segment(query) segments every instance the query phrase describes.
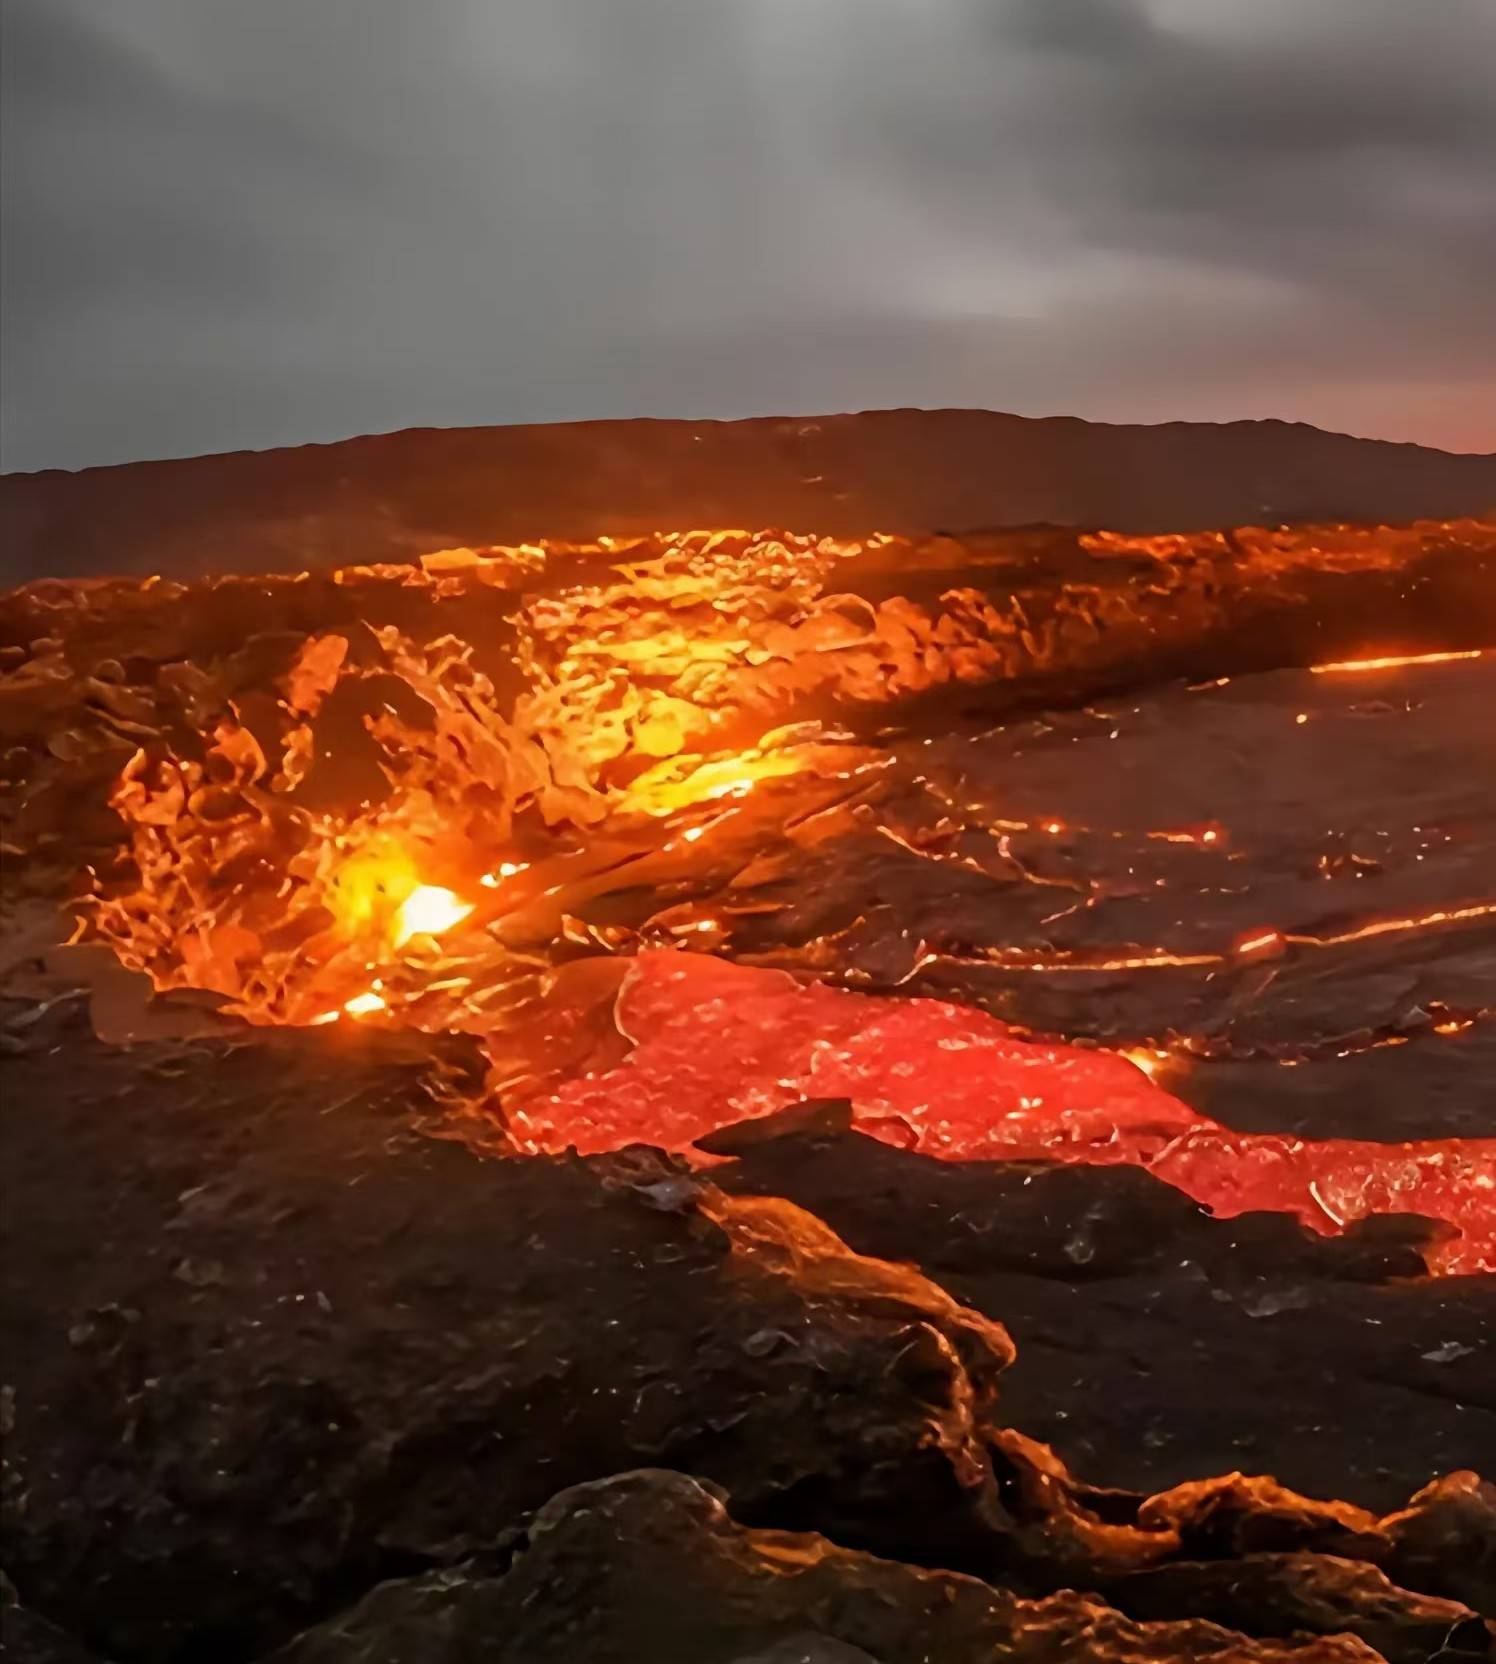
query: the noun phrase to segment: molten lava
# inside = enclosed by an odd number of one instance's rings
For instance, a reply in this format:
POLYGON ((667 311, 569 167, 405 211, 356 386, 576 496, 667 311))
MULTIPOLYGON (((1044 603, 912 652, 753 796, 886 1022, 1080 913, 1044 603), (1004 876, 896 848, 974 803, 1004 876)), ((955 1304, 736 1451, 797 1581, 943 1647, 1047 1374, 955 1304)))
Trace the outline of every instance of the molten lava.
POLYGON ((1473 649, 1461 651, 1386 655, 1311 666, 1311 672, 1319 674, 1367 672, 1481 659, 1484 650, 1473 649))
POLYGON ((440 936, 459 924, 474 910, 473 904, 462 902, 452 890, 439 886, 421 884, 416 886, 403 900, 396 912, 392 946, 398 949, 416 935, 440 936))
POLYGON ((931 1000, 894 1000, 799 985, 789 976, 681 953, 651 953, 636 959, 618 997, 615 1023, 633 1047, 616 1067, 572 1078, 509 1116, 513 1132, 529 1150, 598 1152, 641 1141, 681 1150, 721 1127, 814 1098, 849 1099, 857 1128, 887 1142, 946 1160, 1049 1160, 1141 1166, 1224 1217, 1257 1210, 1292 1213, 1311 1229, 1327 1235, 1371 1214, 1407 1212, 1446 1221, 1459 1233, 1434 1251, 1437 1268, 1446 1272, 1496 1271, 1496 1139, 1396 1145, 1238 1134, 1212 1123, 1161 1088, 1131 1061, 1101 1051, 1025 1040, 983 1013, 931 1000))
MULTIPOLYGON (((637 1139, 684 1150, 712 1129, 811 1097, 848 1098, 865 1132, 946 1160, 1038 1159, 1138 1164, 1221 1213, 1275 1208, 1327 1232, 1374 1212, 1421 1211, 1458 1229, 1437 1256, 1444 1271, 1496 1267, 1496 1148, 1491 1140, 1318 1141, 1230 1132, 1164 1090, 1180 1074, 1174 1024, 1139 1024, 1108 1047, 1055 1044, 970 1002, 894 997, 939 977, 993 978, 996 1010, 1010 981, 1230 983, 1245 1002, 1309 955, 1389 952, 1426 932, 1487 929, 1496 897, 1411 888, 1394 910, 1304 904, 1310 922, 1232 901, 1265 846, 1214 803, 1193 800, 1129 833, 1054 799, 984 802, 949 734, 966 722, 977 746, 1008 707, 1046 694, 1062 713, 1023 741, 1030 756, 1087 738, 1123 739, 1129 713, 1084 705, 1078 690, 1221 666, 1240 612, 1295 608, 1326 575, 1381 591, 1461 540, 1486 549, 1492 529, 1477 524, 1360 533, 1256 531, 1149 539, 1085 533, 1043 567, 1042 539, 951 546, 723 533, 433 556, 417 568, 353 569, 313 583, 134 586, 28 602, 48 629, 74 623, 83 646, 40 632, 30 683, 58 711, 39 770, 105 758, 126 848, 97 862, 83 927, 161 989, 208 989, 250 1022, 313 1025, 348 1019, 477 1037, 493 1063, 483 1104, 526 1150, 608 1150, 637 1139), (87 651, 102 618, 135 633, 69 707, 59 658, 87 651), (861 910, 836 910, 826 876, 855 861, 861 910), (1115 853, 1104 877, 1088 876, 1076 852, 1100 841, 1115 853), (259 634, 222 630, 223 608, 259 609, 259 634), (591 989, 577 1011, 553 1010, 552 985, 591 989), (557 1053, 525 1054, 530 1029, 557 1053), (920 901, 941 871, 941 908, 920 901), (757 957, 797 974, 729 963, 757 957), (125 666, 156 662, 145 686, 125 666)), ((1488 649, 1409 650, 1309 665, 1273 729, 1302 745, 1327 744, 1341 672, 1484 674, 1488 649)), ((1348 877, 1376 880, 1392 833, 1378 823, 1313 863, 1314 897, 1348 877)), ((1230 707, 1233 677, 1215 674, 1179 696, 1230 707)), ((1418 862, 1449 859, 1453 835, 1415 827, 1418 862)), ((1490 1015, 1473 1002, 1431 1027, 1451 1036, 1490 1015)), ((1315 650, 1355 649, 1322 627, 1315 650)))

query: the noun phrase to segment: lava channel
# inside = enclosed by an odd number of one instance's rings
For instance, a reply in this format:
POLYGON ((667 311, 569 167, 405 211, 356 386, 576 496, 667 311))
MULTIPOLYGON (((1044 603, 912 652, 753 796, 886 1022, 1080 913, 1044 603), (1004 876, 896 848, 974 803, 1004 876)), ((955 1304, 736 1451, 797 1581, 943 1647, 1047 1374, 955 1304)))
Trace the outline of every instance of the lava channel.
POLYGON ((640 955, 621 982, 613 1017, 631 1050, 615 1066, 579 1073, 505 1113, 511 1132, 528 1153, 599 1153, 642 1142, 689 1154, 694 1142, 722 1127, 812 1098, 849 1099, 856 1127, 875 1138, 947 1161, 1035 1160, 1140 1166, 1224 1218, 1258 1210, 1290 1213, 1319 1234, 1333 1234, 1371 1214, 1410 1213, 1447 1223, 1451 1232, 1429 1250, 1431 1270, 1446 1274, 1496 1271, 1496 1139, 1385 1143, 1237 1133, 1200 1115, 1123 1057, 1103 1050, 1024 1039, 985 1013, 935 1000, 874 996, 797 983, 788 973, 733 964, 704 955, 664 949, 640 955))

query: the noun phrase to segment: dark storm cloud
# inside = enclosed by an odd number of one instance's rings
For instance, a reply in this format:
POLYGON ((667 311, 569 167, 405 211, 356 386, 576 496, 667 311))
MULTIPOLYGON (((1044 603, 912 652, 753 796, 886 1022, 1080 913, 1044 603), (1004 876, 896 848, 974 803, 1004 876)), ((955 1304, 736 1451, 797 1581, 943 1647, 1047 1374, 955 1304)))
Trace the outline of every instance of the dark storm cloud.
POLYGON ((958 403, 1129 420, 1274 414, 1464 446, 1496 446, 1496 99, 1496 6, 1485 0, 677 0, 4 0, 4 462, 20 468, 271 444, 414 424, 958 403))
POLYGON ((999 46, 1006 40, 1077 52, 1088 57, 1129 51, 1147 45, 1154 33, 1141 0, 1014 0, 1010 8, 993 8, 989 14, 992 32, 999 46))

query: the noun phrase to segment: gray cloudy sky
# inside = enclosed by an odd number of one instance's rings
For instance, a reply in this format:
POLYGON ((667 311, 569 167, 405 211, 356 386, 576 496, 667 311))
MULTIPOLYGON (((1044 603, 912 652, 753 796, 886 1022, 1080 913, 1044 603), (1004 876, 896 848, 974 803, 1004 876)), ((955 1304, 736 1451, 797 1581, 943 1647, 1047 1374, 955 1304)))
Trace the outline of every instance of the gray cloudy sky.
POLYGON ((643 414, 713 416, 943 403, 1131 421, 1271 415, 1466 449, 1496 449, 1496 0, 3 0, 3 437, 6 468, 65 466, 323 439, 399 427, 643 414))

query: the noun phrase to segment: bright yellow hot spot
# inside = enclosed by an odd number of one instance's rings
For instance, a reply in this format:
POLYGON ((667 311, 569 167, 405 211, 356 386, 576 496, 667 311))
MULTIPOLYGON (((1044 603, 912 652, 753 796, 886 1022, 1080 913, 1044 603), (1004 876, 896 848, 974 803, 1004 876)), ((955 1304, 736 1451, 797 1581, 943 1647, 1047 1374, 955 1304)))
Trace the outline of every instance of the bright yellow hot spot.
POLYGON ((440 935, 462 921, 473 911, 473 905, 462 901, 452 890, 440 886, 418 885, 406 897, 395 914, 393 945, 399 947, 416 935, 440 935))
POLYGON ((1157 1081, 1164 1072, 1173 1059, 1170 1053, 1163 1049, 1151 1047, 1124 1048, 1119 1054, 1130 1062, 1152 1081, 1157 1081))
POLYGON ((328 903, 344 933, 353 936, 386 930, 406 901, 421 887, 412 858, 393 839, 382 837, 340 860, 328 892, 328 903))
POLYGON ((474 908, 447 887, 422 883, 412 854, 394 836, 380 835, 339 862, 326 898, 343 934, 360 939, 380 939, 397 949, 418 935, 440 935, 468 916, 474 908))

